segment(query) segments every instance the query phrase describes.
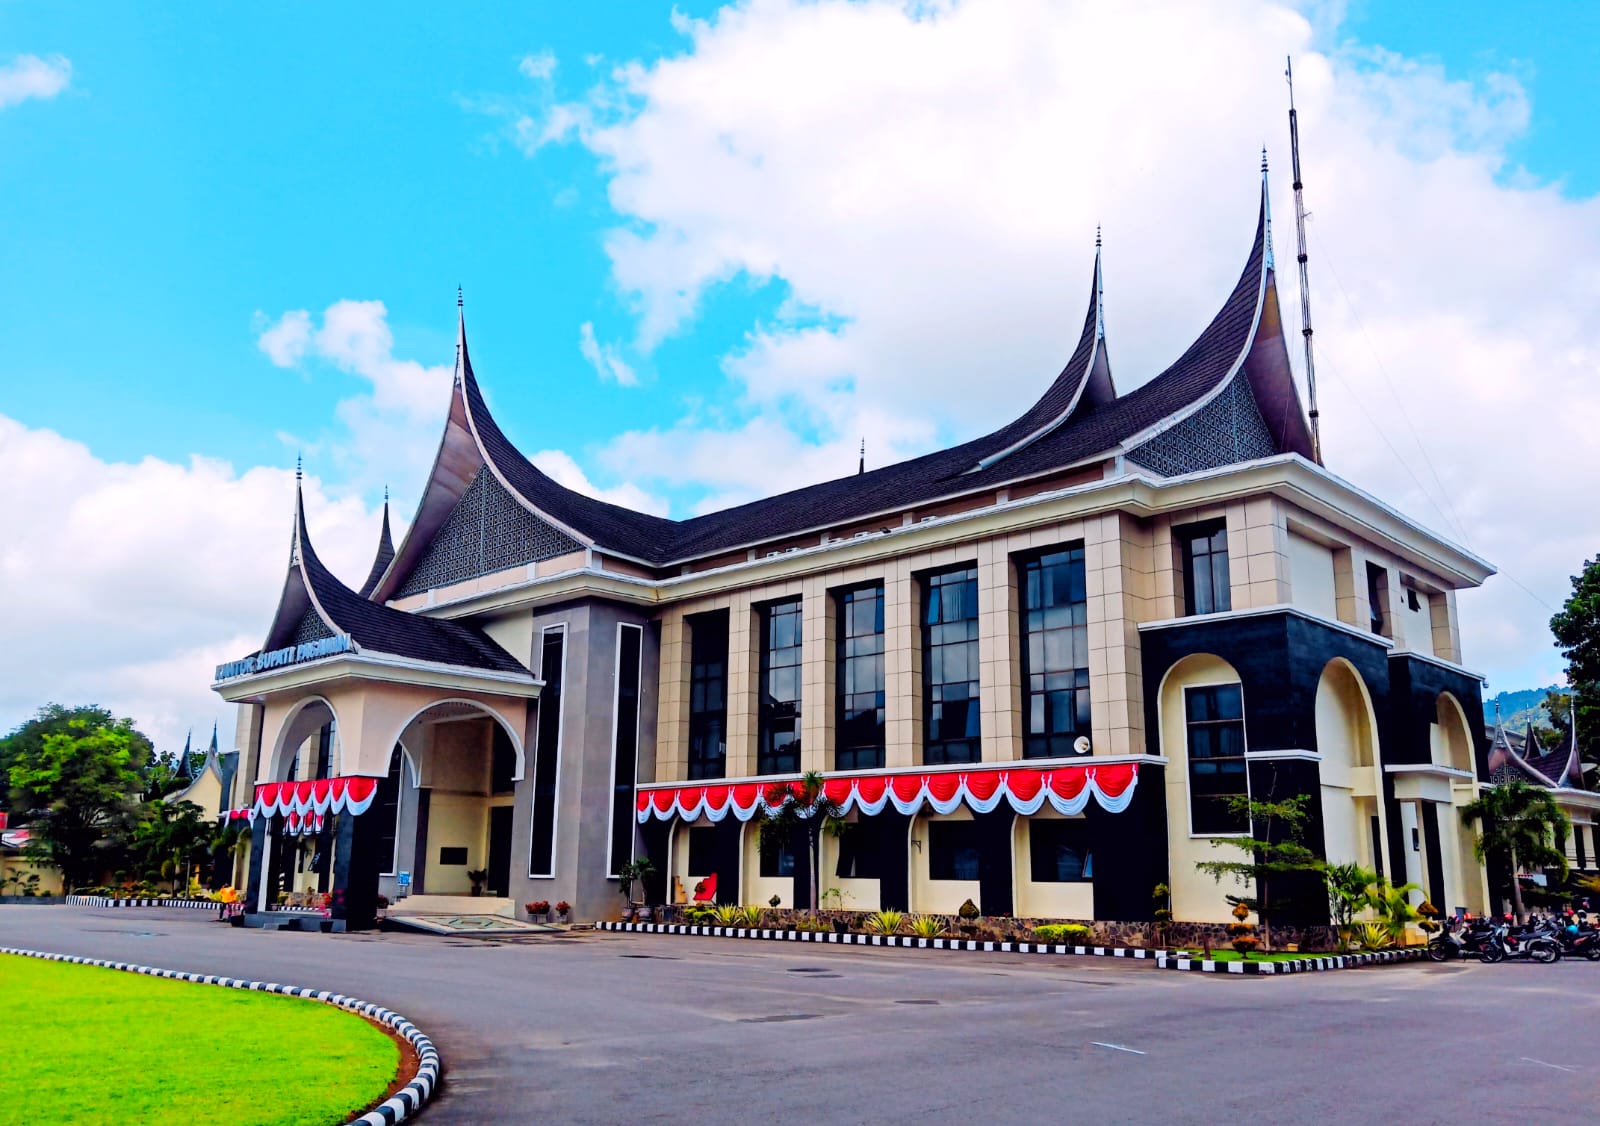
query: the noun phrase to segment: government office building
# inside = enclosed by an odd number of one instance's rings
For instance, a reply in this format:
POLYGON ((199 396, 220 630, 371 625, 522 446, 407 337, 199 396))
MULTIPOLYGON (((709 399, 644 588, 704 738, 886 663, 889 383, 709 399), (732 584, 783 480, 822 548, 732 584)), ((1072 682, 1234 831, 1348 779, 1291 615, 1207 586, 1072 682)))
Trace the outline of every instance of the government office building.
POLYGON ((1309 796, 1316 853, 1420 884, 1434 904, 1483 911, 1488 890, 1457 811, 1488 777, 1479 677, 1463 666, 1455 593, 1482 584, 1493 568, 1319 466, 1289 363, 1263 182, 1258 218, 1239 279, 1210 324, 1169 369, 1119 395, 1105 339, 1098 255, 1081 333, 1063 369, 1009 425, 956 447, 681 522, 639 513, 566 490, 529 463, 489 411, 461 329, 455 378, 436 461, 403 543, 384 536, 365 582, 347 586, 318 560, 299 506, 283 593, 261 652, 219 669, 216 691, 239 706, 234 805, 251 810, 247 910, 265 912, 287 891, 328 890, 349 927, 369 925, 378 894, 457 910, 480 872, 489 912, 533 900, 569 900, 579 921, 617 916, 619 867, 636 856, 652 858, 651 902, 677 902, 712 875, 719 902, 808 904, 808 851, 759 841, 760 804, 772 784, 818 770, 854 827, 823 845, 818 882, 853 908, 948 913, 970 898, 987 914, 1118 922, 1150 919, 1164 882, 1178 921, 1225 922, 1228 891, 1194 865, 1219 855, 1207 838, 1245 831, 1226 798, 1309 796))

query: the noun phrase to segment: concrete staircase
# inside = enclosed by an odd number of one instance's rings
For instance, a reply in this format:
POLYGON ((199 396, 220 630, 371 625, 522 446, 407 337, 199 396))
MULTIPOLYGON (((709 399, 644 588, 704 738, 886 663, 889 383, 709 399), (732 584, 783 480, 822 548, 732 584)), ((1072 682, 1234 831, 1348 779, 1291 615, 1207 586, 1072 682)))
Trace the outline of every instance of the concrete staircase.
POLYGON ((515 904, 511 898, 480 896, 424 895, 409 896, 393 903, 386 911, 391 918, 398 916, 497 916, 515 919, 515 904))

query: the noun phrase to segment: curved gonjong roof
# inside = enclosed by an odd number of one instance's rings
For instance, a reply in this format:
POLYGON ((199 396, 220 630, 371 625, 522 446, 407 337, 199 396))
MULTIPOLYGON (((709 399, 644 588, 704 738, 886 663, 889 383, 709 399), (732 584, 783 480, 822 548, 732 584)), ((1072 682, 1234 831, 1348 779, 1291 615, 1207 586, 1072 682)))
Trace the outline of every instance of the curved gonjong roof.
POLYGON ((396 598, 470 485, 486 475, 541 521, 571 550, 591 548, 659 567, 732 551, 966 494, 984 491, 1123 455, 1146 471, 1169 475, 1291 452, 1312 459, 1309 429, 1289 367, 1273 273, 1266 180, 1263 174, 1256 228, 1242 273, 1218 312, 1186 351, 1167 369, 1126 395, 1117 395, 1111 374, 1102 313, 1102 273, 1098 248, 1088 308, 1070 359, 1037 402, 1015 420, 983 437, 922 456, 681 521, 636 512, 568 490, 533 465, 512 443, 491 414, 470 360, 461 317, 456 372, 445 432, 415 519, 387 571, 367 592, 378 601, 396 598))
POLYGON ((301 642, 347 633, 361 652, 494 672, 527 674, 527 668, 479 629, 466 624, 406 613, 373 601, 346 586, 326 568, 315 551, 307 529, 302 491, 297 485, 295 523, 290 564, 280 601, 262 651, 267 652, 301 642))

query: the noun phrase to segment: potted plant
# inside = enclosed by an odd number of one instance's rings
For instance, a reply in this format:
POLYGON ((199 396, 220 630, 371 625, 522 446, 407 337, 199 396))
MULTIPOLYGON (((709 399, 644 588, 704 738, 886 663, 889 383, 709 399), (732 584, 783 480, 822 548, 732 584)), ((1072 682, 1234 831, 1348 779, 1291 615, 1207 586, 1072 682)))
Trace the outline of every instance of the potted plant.
POLYGON ((570 922, 571 904, 564 900, 555 903, 555 910, 557 914, 559 922, 564 923, 570 922))
POLYGON ((525 903, 525 908, 531 921, 547 921, 550 909, 550 903, 544 899, 525 903))
POLYGON ((653 874, 655 870, 652 862, 647 858, 641 858, 624 863, 618 870, 619 891, 626 901, 623 913, 624 922, 633 917, 643 921, 650 917, 648 909, 643 906, 644 892, 644 881, 653 874), (636 886, 638 893, 637 900, 634 895, 636 886))
POLYGON ((471 883, 471 896, 476 897, 481 896, 487 873, 485 869, 468 870, 467 875, 471 883))

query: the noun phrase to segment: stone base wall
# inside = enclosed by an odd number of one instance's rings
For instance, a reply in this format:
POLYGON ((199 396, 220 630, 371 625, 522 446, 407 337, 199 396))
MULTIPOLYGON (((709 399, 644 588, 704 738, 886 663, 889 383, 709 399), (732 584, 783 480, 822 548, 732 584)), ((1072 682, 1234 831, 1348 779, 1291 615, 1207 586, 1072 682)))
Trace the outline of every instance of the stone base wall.
MULTIPOLYGON (((968 924, 955 915, 931 915, 942 921, 950 937, 1011 942, 1033 942, 1032 931, 1039 925, 1077 924, 1091 928, 1091 937, 1085 941, 1100 945, 1145 948, 1230 949, 1226 923, 1172 922, 1167 928, 1164 938, 1158 939, 1156 924, 1148 922, 1129 922, 1082 919, 995 917, 980 917, 968 924)), ((861 932, 871 912, 852 910, 822 910, 814 913, 789 908, 763 909, 762 926, 782 930, 818 918, 831 927, 842 922, 845 930, 861 932)), ((1332 951, 1337 947, 1334 929, 1326 926, 1300 928, 1276 924, 1271 931, 1273 950, 1282 950, 1292 943, 1304 951, 1332 951)), ((682 904, 655 909, 655 923, 684 923, 682 904)), ((906 912, 906 918, 928 917, 906 912)))

